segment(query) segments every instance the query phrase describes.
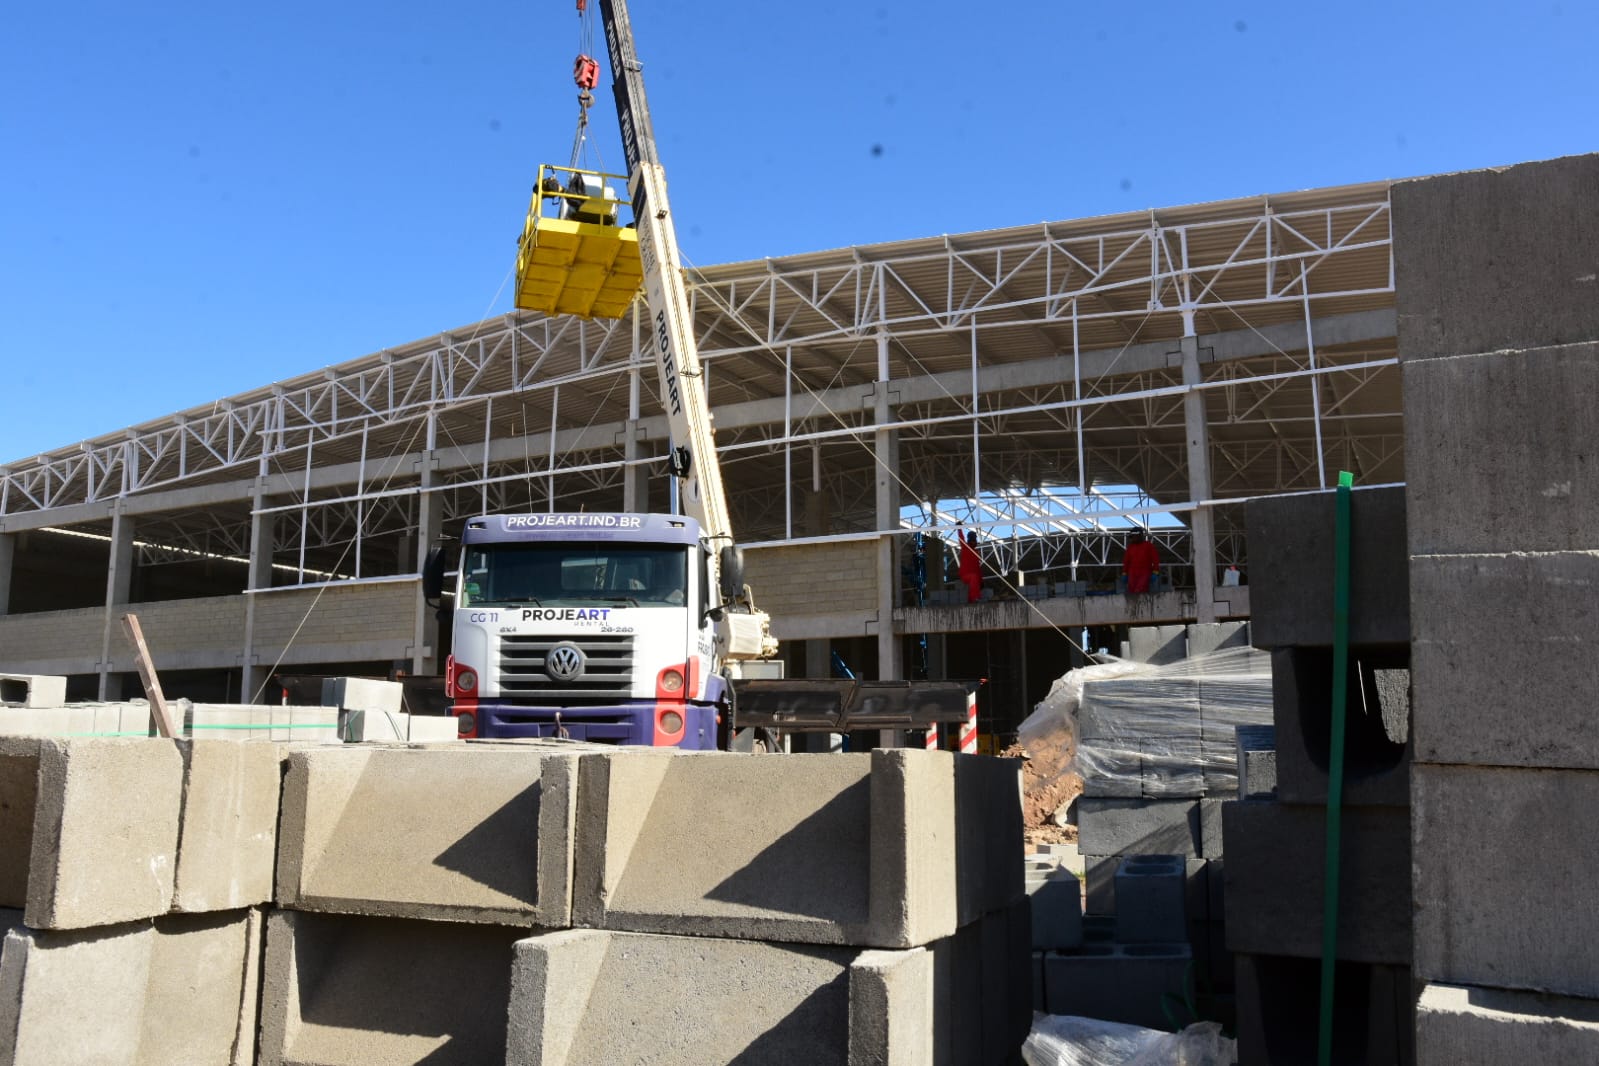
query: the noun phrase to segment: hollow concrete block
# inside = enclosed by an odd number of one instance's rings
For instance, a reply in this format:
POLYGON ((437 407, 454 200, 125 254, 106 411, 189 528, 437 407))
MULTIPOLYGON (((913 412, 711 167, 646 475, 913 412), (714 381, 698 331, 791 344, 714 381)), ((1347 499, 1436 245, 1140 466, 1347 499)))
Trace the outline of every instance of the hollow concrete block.
POLYGON ((1249 646, 1248 621, 1243 621, 1188 624, 1185 628, 1187 655, 1191 658, 1219 651, 1245 648, 1249 646))
MULTIPOLYGON (((1245 509, 1250 556, 1251 638, 1257 647, 1332 646, 1335 539, 1335 492, 1325 492, 1250 500, 1245 509)), ((1402 645, 1410 641, 1410 608, 1405 500, 1403 488, 1355 489, 1351 499, 1351 574, 1349 634, 1350 645, 1402 645)))
POLYGON ((177 741, 183 760, 182 818, 178 842, 173 909, 185 912, 224 911, 257 905, 272 900, 281 776, 279 752, 275 745, 243 744, 206 739, 177 741))
POLYGON ((1192 964, 1192 950, 1186 942, 1166 944, 1086 944, 1075 952, 1050 952, 1044 958, 1047 1012, 1088 1017, 1154 1028, 1170 1028, 1170 1005, 1183 1002, 1185 974, 1192 964))
POLYGON ((0 864, 0 906, 25 906, 27 926, 36 930, 81 928, 125 922, 165 913, 172 905, 183 773, 182 759, 173 740, 137 738, 0 738, 0 797, 14 802, 0 802, 0 841, 8 860, 0 864))
MULTIPOLYGON (((1234 957, 1237 1022, 1237 1066, 1277 1066, 1284 1063, 1316 1063, 1320 992, 1320 959, 1239 953, 1234 957)), ((1331 1038, 1331 1062, 1352 1066, 1415 1066, 1415 1015, 1410 970, 1400 967, 1339 960, 1334 967, 1334 1009, 1331 1038)))
MULTIPOLYGON (((958 924, 957 839, 966 842, 984 870, 994 845, 974 842, 957 828, 955 755, 896 749, 851 755, 799 755, 776 759, 721 753, 619 752, 581 756, 573 924, 614 930, 881 947, 914 947, 951 934, 958 924), (683 847, 684 834, 690 834, 695 846, 683 847)), ((1013 846, 1002 876, 1022 896, 1019 817, 1013 846)))
POLYGON ((1599 1063, 1599 1000, 1558 997, 1502 989, 1430 983, 1423 987, 1416 1010, 1416 1066, 1499 1066, 1506 1063, 1599 1063))
POLYGON ((365 710, 355 710, 344 713, 341 734, 346 742, 390 742, 431 743, 459 741, 458 725, 454 716, 423 715, 365 710))
POLYGON ((368 1066, 375 1063, 473 1066, 505 1060, 514 943, 529 930, 506 926, 300 912, 279 909, 268 914, 262 981, 259 1066, 368 1066))
POLYGON ((1417 765, 1414 769, 1415 968, 1420 979, 1440 983, 1509 988, 1599 999, 1599 968, 1592 945, 1599 942, 1599 909, 1594 906, 1595 849, 1591 813, 1599 808, 1599 773, 1495 767, 1417 765), (1490 842, 1489 861, 1462 861, 1462 856, 1483 855, 1484 842, 1490 842))
POLYGON ((1599 274, 1599 219, 1591 207, 1599 196, 1599 155, 1579 155, 1503 168, 1463 172, 1396 182, 1390 189, 1399 357, 1407 363, 1446 356, 1555 345, 1599 338, 1599 300, 1595 300, 1593 278, 1599 274))
MULTIPOLYGON (((954 758, 954 814, 956 825, 954 871, 957 900, 956 924, 960 926, 1024 898, 1021 867, 1015 859, 1024 849, 1021 760, 964 754, 954 758)), ((918 792, 929 771, 917 767, 914 753, 907 759, 886 753, 873 757, 874 818, 886 812, 903 823, 909 833, 919 832, 918 792)), ((942 866, 944 851, 908 843, 907 860, 914 859, 918 865, 906 868, 911 878, 926 876, 921 890, 934 889, 947 874, 942 866)), ((892 849, 900 849, 889 822, 887 840, 892 849)), ((940 780, 943 772, 934 764, 933 775, 940 780)), ((874 838, 873 848, 884 846, 882 838, 874 838)), ((924 906, 935 902, 936 896, 919 902, 924 906)))
POLYGON ((0 703, 23 708, 54 708, 62 706, 65 702, 66 680, 65 676, 0 673, 0 703))
MULTIPOLYGON (((1409 771, 1414 749, 1409 690, 1410 648, 1350 649, 1346 678, 1343 801, 1352 806, 1409 806, 1409 771)), ((1277 798, 1284 803, 1326 805, 1331 737, 1333 668, 1331 649, 1294 647, 1273 651, 1273 678, 1277 798)))
POLYGON ((378 679, 345 676, 323 678, 321 700, 324 706, 337 708, 342 711, 370 711, 378 714, 403 712, 404 686, 398 682, 378 679))
POLYGON ((1082 891, 1080 878, 1070 870, 1060 867, 1047 874, 1028 880, 1027 889, 1031 907, 1031 947, 1035 949, 1068 949, 1082 944, 1082 891))
POLYGON ((1599 745, 1593 741, 1592 696, 1599 685, 1599 551, 1501 555, 1417 556, 1411 563, 1412 590, 1416 605, 1413 658, 1415 758, 1424 762, 1599 770, 1599 745))
POLYGON ((1187 627, 1180 625, 1165 626, 1140 626, 1131 628, 1129 632, 1131 657, 1136 661, 1153 665, 1167 665, 1181 660, 1188 656, 1187 627))
POLYGON ((1599 406, 1599 343, 1588 343, 1423 361, 1406 365, 1403 375, 1409 544, 1413 555, 1475 554, 1584 550, 1599 547, 1599 451, 1589 433, 1593 410, 1599 406))
POLYGON ((85 930, 39 931, 18 925, 7 934, 0 964, 0 1063, 111 1063, 148 1066, 185 1062, 248 1064, 254 1061, 258 967, 261 921, 259 910, 177 916, 85 930))
POLYGON ((1188 880, 1185 857, 1171 855, 1130 855, 1123 858, 1115 873, 1115 892, 1116 940, 1123 944, 1168 943, 1184 940, 1187 921, 1186 897, 1188 880))
MULTIPOLYGON (((300 748, 290 752, 283 788, 276 889, 278 905, 295 909, 561 928, 570 921, 575 758, 535 746, 454 744, 436 747, 379 747, 349 744, 300 748)), ((680 845, 680 827, 668 835, 680 845)))
POLYGON ((1273 726, 1238 727, 1237 734, 1238 800, 1273 798, 1277 788, 1277 761, 1275 743, 1275 731, 1273 726))
MULTIPOLYGON (((1324 897, 1326 808, 1269 802, 1228 802, 1223 807, 1226 859, 1224 868, 1227 945, 1233 952, 1320 958, 1324 897)), ((1409 966, 1412 955, 1410 811, 1392 807, 1348 807, 1342 813, 1337 958, 1363 962, 1409 966)))

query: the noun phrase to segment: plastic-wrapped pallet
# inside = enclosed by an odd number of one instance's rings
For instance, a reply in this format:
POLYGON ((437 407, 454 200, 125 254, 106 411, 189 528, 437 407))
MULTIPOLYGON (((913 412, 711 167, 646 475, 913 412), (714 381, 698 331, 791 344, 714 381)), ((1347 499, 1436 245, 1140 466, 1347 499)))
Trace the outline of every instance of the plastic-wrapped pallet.
POLYGON ((1269 659, 1248 648, 1223 650, 1162 666, 1120 661, 1073 670, 1060 679, 1019 731, 1030 752, 1035 747, 1070 750, 1069 768, 1082 777, 1086 796, 1133 798, 1178 798, 1237 792, 1235 729, 1241 725, 1270 725, 1273 717, 1269 659))

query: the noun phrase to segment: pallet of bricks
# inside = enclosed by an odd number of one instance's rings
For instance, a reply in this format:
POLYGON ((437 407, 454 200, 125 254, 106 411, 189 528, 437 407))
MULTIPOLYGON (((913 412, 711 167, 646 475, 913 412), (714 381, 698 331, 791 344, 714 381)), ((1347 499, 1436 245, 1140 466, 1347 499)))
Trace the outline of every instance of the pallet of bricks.
POLYGON ((1052 883, 1063 874, 1034 870, 1035 1000, 1042 1011, 1172 1030, 1203 1020, 1230 1023, 1231 964, 1223 943, 1221 803, 1239 795, 1237 736, 1240 729, 1270 724, 1270 660, 1249 648, 1243 622, 1133 630, 1129 652, 1150 661, 1131 659, 1076 670, 1062 678, 1021 731, 1027 749, 1068 746, 1084 788, 1075 808, 1087 884, 1082 919, 1062 928, 1058 917, 1065 895, 1052 883), (1050 941, 1036 934, 1057 927, 1065 930, 1050 941))
POLYGON ((1018 763, 920 750, 790 757, 656 752, 548 742, 410 744, 250 743, 189 739, 11 737, 0 742, 0 908, 9 929, 0 966, 0 1063, 541 1063, 885 1063, 996 1066, 1013 1061, 1029 1029, 1028 910, 1022 886, 1018 763))

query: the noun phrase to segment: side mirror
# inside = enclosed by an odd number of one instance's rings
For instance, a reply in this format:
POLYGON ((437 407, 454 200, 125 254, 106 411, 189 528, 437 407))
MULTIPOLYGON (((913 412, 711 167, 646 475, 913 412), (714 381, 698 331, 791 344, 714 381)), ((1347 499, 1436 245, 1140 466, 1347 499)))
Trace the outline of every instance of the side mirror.
POLYGON ((422 571, 422 585, 425 599, 432 601, 440 599, 442 595, 446 563, 445 550, 442 546, 434 546, 428 551, 422 571))
POLYGON ((727 545, 722 548, 719 554, 721 599, 725 602, 733 602, 742 599, 744 590, 744 562, 741 549, 733 545, 727 545))

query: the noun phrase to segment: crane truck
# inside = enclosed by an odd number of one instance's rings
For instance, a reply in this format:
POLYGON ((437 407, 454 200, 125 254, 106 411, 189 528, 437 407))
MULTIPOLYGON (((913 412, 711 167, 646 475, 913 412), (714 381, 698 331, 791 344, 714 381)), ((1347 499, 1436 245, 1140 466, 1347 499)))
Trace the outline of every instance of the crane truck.
MULTIPOLYGON (((781 678, 769 617, 754 605, 730 521, 669 203, 624 0, 599 0, 627 171, 625 182, 634 222, 622 225, 611 175, 546 165, 540 168, 518 252, 517 305, 549 312, 620 318, 643 287, 648 317, 648 353, 655 365, 670 435, 669 461, 682 514, 570 513, 483 515, 465 521, 454 588, 452 653, 446 662, 446 690, 462 736, 501 737, 558 736, 594 741, 701 749, 737 747, 740 739, 791 731, 919 726, 966 719, 977 689, 974 683, 781 678)), ((585 115, 597 74, 595 59, 579 55, 575 74, 585 115)), ((441 597, 445 577, 442 551, 432 553, 423 580, 429 599, 441 597)))

